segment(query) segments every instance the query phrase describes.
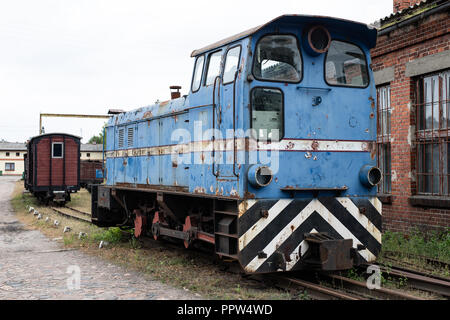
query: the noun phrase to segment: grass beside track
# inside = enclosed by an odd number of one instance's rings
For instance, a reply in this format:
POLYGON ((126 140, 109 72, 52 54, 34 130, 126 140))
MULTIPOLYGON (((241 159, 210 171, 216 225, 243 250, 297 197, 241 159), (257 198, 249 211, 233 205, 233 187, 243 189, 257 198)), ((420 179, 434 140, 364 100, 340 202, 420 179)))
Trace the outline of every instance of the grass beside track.
MULTIPOLYGON (((38 229, 49 238, 59 242, 66 248, 76 248, 88 254, 97 256, 130 270, 141 272, 143 276, 195 293, 206 299, 282 300, 303 299, 308 295, 286 292, 255 281, 243 278, 240 274, 232 273, 223 271, 225 265, 217 261, 212 254, 208 256, 192 250, 185 250, 172 247, 163 242, 151 241, 146 242, 144 247, 129 233, 125 233, 117 228, 102 229, 90 224, 62 217, 54 212, 49 208, 40 205, 32 195, 23 192, 23 183, 19 181, 16 185, 11 203, 17 214, 18 219, 29 229, 38 229), (25 209, 27 205, 34 207, 42 214, 43 219, 39 220, 25 209), (102 240, 109 243, 105 248, 99 249, 99 244, 102 240), (63 233, 64 226, 70 226, 72 231, 68 233, 63 233), (81 231, 88 235, 80 240, 78 236, 81 231), (57 227, 52 224, 56 219, 61 223, 57 227), (50 222, 45 222, 45 217, 50 217, 50 222)), ((90 194, 84 190, 72 196, 72 201, 66 205, 90 213, 90 194)))
POLYGON ((431 265, 427 258, 437 260, 449 264, 450 262, 450 228, 439 231, 433 231, 425 233, 416 230, 407 235, 400 233, 387 231, 383 234, 382 251, 377 261, 388 264, 392 263, 392 258, 406 265, 414 266, 420 269, 426 270, 433 274, 446 277, 450 277, 450 271, 447 266, 443 267, 435 265, 431 265))

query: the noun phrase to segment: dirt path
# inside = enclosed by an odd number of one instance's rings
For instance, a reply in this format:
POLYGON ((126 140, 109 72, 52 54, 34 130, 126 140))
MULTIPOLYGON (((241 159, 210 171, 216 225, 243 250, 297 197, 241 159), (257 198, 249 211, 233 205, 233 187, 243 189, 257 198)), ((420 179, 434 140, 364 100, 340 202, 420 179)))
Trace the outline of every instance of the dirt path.
POLYGON ((26 230, 22 224, 17 220, 9 202, 17 178, 1 176, 0 181, 0 299, 135 299, 198 299, 199 297, 185 291, 172 288, 157 281, 151 280, 135 272, 130 272, 121 267, 109 263, 77 251, 61 251, 61 247, 53 241, 47 238, 38 231, 26 230))

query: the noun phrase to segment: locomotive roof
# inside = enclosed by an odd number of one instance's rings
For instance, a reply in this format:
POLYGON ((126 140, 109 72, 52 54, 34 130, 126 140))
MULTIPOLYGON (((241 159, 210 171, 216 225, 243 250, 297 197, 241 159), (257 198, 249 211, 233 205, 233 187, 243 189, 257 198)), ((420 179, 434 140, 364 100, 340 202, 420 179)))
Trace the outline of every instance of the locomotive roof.
POLYGON ((193 57, 217 48, 242 39, 252 35, 264 28, 271 25, 280 24, 321 24, 331 26, 345 30, 359 38, 369 49, 375 47, 377 34, 376 29, 366 24, 349 20, 323 16, 309 15, 298 15, 295 14, 291 15, 282 15, 266 23, 222 40, 192 52, 191 57, 193 57))

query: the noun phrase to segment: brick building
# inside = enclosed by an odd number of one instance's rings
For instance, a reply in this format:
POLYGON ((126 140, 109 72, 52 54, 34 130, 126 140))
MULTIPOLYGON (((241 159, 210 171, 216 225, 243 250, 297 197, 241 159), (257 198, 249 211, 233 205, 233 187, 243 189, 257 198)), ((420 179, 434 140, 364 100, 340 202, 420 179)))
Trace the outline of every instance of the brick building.
POLYGON ((450 1, 436 0, 417 1, 393 0, 393 14, 379 21, 377 46, 371 52, 373 69, 377 88, 378 108, 378 143, 379 165, 383 172, 383 181, 379 188, 380 199, 383 203, 384 229, 394 231, 411 231, 412 227, 423 231, 450 226, 450 96, 450 22, 449 15, 450 1))

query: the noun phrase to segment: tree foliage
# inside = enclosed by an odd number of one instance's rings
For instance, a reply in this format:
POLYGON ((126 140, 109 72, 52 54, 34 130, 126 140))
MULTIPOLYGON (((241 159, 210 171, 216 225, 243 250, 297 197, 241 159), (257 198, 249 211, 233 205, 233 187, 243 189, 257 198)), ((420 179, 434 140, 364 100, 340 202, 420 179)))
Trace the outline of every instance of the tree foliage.
POLYGON ((88 142, 90 144, 103 144, 104 135, 103 137, 104 128, 106 127, 106 123, 105 123, 102 128, 99 134, 91 137, 88 142))

